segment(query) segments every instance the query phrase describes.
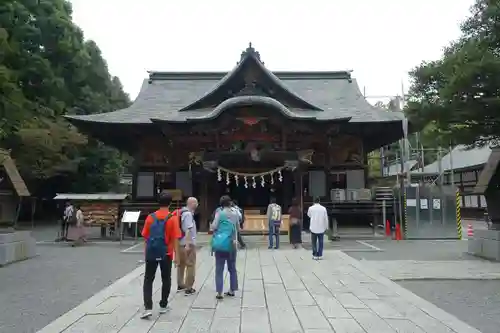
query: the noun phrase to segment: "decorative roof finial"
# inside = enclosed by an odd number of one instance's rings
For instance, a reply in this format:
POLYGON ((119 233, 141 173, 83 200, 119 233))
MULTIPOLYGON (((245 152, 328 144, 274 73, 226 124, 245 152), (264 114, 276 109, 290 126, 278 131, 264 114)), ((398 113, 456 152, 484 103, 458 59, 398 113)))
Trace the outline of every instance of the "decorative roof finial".
POLYGON ((245 57, 249 56, 253 56, 260 61, 261 61, 259 52, 256 51, 252 45, 252 44, 250 41, 248 46, 245 51, 242 52, 240 61, 242 61, 245 57))

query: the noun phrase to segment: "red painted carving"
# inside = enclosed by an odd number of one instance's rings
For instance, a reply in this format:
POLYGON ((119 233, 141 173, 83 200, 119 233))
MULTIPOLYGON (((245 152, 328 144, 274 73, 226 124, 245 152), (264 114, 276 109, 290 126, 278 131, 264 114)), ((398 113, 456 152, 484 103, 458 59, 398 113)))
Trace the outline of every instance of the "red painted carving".
POLYGON ((240 120, 246 125, 251 126, 253 126, 257 124, 262 120, 261 118, 251 117, 246 117, 242 118, 237 118, 240 120))

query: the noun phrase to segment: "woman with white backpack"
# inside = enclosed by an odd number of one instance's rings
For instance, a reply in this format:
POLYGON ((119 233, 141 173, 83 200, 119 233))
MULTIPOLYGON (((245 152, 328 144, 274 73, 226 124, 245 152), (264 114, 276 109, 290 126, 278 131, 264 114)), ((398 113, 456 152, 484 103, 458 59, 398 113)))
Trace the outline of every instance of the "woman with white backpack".
POLYGON ((230 286, 229 291, 224 294, 230 297, 235 296, 235 293, 238 289, 238 281, 236 268, 237 248, 237 244, 238 234, 240 230, 240 224, 242 217, 238 209, 234 208, 230 197, 228 195, 221 197, 220 202, 221 209, 217 210, 213 221, 211 225, 211 230, 213 231, 212 242, 212 250, 215 257, 215 272, 216 298, 219 300, 223 299, 224 269, 227 262, 227 265, 230 277, 230 286))

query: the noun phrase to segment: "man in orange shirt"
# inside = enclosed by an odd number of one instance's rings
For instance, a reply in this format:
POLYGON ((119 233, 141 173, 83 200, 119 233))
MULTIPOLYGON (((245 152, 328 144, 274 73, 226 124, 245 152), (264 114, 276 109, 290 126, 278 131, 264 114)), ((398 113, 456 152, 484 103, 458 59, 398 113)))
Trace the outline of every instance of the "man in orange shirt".
POLYGON ((177 211, 170 211, 169 207, 172 200, 171 194, 166 191, 162 191, 159 195, 158 200, 160 207, 157 211, 149 215, 146 219, 142 234, 146 242, 145 257, 145 269, 143 289, 144 307, 144 312, 141 316, 142 319, 146 319, 152 316, 152 293, 153 283, 156 273, 157 267, 160 265, 162 284, 160 307, 160 313, 165 313, 167 309, 168 299, 171 287, 171 274, 172 260, 176 260, 175 249, 177 249, 178 241, 181 236, 177 211))

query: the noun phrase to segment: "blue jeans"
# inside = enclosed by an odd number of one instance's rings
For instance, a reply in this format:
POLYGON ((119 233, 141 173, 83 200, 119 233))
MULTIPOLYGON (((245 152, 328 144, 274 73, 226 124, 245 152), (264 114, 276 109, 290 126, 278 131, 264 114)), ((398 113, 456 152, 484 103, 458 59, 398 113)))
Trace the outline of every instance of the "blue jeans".
POLYGON ((279 230, 280 232, 279 226, 275 226, 273 222, 269 222, 269 233, 268 237, 269 241, 269 247, 272 248, 273 246, 274 237, 276 240, 276 248, 279 248, 279 230))
POLYGON ((228 253, 226 252, 215 252, 215 280, 216 290, 218 294, 222 294, 223 290, 224 280, 224 270, 226 262, 227 262, 228 269, 230 277, 230 291, 234 291, 238 290, 238 281, 236 267, 236 258, 237 256, 236 251, 228 253))
POLYGON ((322 257, 323 255, 324 234, 325 233, 321 233, 317 234, 311 232, 312 249, 314 258, 315 257, 322 257))

